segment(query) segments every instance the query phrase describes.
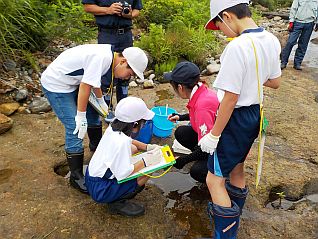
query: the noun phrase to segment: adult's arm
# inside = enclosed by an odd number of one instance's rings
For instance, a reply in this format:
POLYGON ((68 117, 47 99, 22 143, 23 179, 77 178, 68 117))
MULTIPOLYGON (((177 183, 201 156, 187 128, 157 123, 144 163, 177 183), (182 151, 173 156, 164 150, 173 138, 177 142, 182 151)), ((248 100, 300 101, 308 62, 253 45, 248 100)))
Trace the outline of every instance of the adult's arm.
POLYGON ((121 4, 119 3, 113 3, 111 6, 107 7, 102 7, 95 4, 84 4, 84 8, 85 12, 94 14, 95 15, 113 15, 115 14, 120 15, 122 10, 121 4))
POLYGON ((290 9, 289 20, 289 22, 293 22, 295 21, 295 17, 297 13, 299 4, 299 0, 294 0, 290 9))

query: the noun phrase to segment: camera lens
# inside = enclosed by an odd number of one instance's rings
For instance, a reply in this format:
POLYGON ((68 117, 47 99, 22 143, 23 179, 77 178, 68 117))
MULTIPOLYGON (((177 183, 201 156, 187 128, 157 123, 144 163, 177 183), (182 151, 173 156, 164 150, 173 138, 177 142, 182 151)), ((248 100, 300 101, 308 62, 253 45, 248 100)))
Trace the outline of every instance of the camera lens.
POLYGON ((129 10, 130 11, 128 7, 124 7, 126 8, 123 8, 122 12, 125 14, 129 14, 129 10))

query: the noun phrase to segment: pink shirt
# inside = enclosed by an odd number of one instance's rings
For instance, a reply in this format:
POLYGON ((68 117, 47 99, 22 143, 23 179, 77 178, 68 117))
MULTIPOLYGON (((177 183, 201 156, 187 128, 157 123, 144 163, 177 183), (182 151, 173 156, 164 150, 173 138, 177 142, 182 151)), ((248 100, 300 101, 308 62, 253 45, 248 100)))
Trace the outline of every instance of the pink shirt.
POLYGON ((208 88, 204 85, 201 85, 191 98, 188 103, 187 107, 189 111, 190 122, 193 129, 198 135, 198 141, 206 134, 210 132, 210 131, 214 125, 217 111, 219 106, 219 103, 216 92, 215 92, 208 88))

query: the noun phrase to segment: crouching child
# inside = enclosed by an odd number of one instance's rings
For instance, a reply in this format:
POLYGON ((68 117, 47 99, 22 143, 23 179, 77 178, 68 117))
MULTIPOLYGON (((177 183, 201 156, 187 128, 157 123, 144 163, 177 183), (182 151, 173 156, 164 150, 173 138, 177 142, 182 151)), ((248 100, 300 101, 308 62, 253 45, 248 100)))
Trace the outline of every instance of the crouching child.
POLYGON ((86 172, 85 182, 89 193, 93 200, 99 203, 107 203, 110 213, 128 216, 138 216, 144 214, 145 211, 144 206, 130 201, 134 197, 143 190, 149 177, 143 176, 119 184, 118 181, 124 179, 130 175, 135 173, 145 167, 159 163, 160 159, 156 158, 146 157, 134 164, 131 163, 131 157, 140 150, 145 151, 150 151, 160 146, 147 144, 134 140, 130 137, 132 133, 137 133, 145 122, 152 119, 154 115, 152 111, 148 109, 146 105, 142 99, 134 97, 127 97, 119 102, 115 111, 115 119, 106 130, 90 162, 86 172))

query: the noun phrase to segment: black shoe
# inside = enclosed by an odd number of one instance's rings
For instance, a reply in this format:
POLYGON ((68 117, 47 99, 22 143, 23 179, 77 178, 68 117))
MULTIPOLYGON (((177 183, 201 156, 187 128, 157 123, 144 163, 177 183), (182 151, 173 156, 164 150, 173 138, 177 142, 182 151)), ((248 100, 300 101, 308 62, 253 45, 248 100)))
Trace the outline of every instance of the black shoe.
POLYGON ((287 64, 283 63, 281 63, 281 68, 282 70, 286 68, 287 64))
POLYGON ((116 201, 108 204, 108 208, 110 213, 113 214, 117 214, 125 216, 134 217, 144 215, 145 210, 144 206, 138 204, 127 200, 119 200, 121 201, 116 201))
POLYGON ((302 67, 299 65, 294 65, 294 67, 293 68, 297 70, 302 71, 302 67))
POLYGON ((66 153, 67 159, 71 174, 70 175, 70 185, 74 188, 78 190, 83 193, 88 194, 87 187, 86 189, 85 183, 85 179, 83 173, 83 163, 84 153, 66 153))

